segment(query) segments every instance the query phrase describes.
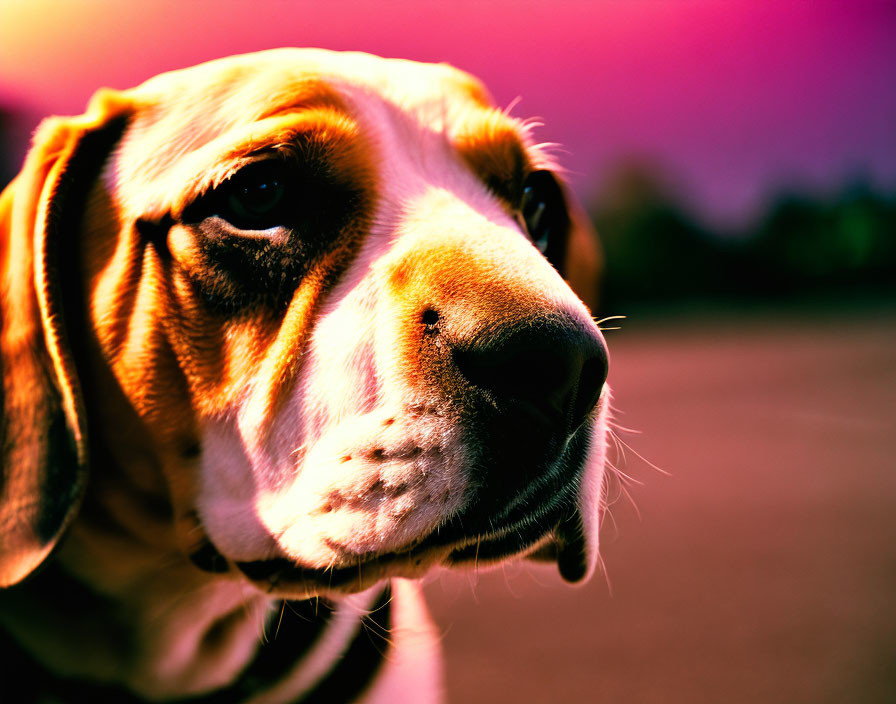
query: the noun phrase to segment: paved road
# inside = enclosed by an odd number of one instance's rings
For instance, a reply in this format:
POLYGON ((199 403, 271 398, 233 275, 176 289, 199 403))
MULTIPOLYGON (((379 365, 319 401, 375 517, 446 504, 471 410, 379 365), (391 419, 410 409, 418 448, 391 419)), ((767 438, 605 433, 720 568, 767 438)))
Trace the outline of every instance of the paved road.
POLYGON ((672 474, 664 477, 630 454, 625 469, 644 483, 632 489, 641 517, 621 498, 601 537, 611 591, 600 577, 581 589, 569 589, 550 568, 516 567, 477 576, 440 575, 427 585, 430 602, 444 632, 450 700, 454 704, 492 703, 765 703, 798 704, 896 702, 896 311, 860 313, 744 315, 646 325, 630 319, 624 331, 608 333, 620 423, 643 432, 622 437, 639 452, 672 474))

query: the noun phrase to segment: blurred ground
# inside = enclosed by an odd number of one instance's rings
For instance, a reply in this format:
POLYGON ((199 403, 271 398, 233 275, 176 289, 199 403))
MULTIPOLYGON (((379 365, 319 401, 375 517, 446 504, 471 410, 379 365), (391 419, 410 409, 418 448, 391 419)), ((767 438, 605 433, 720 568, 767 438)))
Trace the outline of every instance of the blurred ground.
POLYGON ((519 566, 477 576, 444 574, 428 583, 427 595, 444 633, 450 702, 564 703, 866 703, 896 700, 896 308, 883 307, 858 313, 844 309, 826 313, 778 312, 626 322, 624 331, 607 333, 612 355, 611 376, 621 425, 640 430, 642 435, 621 434, 628 444, 672 474, 664 477, 629 453, 626 469, 644 483, 632 489, 641 519, 624 498, 617 501, 602 534, 602 550, 613 594, 600 576, 583 588, 569 588, 548 568, 519 566))

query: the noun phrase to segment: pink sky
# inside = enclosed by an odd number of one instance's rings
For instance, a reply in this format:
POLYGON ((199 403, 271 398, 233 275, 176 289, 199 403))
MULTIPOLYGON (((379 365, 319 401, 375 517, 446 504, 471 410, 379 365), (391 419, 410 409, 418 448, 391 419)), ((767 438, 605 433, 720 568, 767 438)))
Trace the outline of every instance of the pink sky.
POLYGON ((109 0, 33 0, 0 4, 0 103, 25 110, 29 116, 79 112, 97 86, 128 87, 158 72, 227 54, 285 45, 367 50, 386 55, 449 62, 483 77, 500 105, 522 96, 514 114, 545 118, 539 138, 562 143, 575 187, 586 197, 598 187, 602 176, 621 159, 636 156, 658 162, 687 196, 709 217, 736 220, 751 213, 782 184, 804 184, 826 193, 855 175, 865 175, 881 187, 896 190, 896 4, 868 0, 748 2, 744 0, 556 0, 552 3, 503 0, 432 3, 397 0, 375 2, 258 0, 254 3, 219 0, 116 2, 109 0))

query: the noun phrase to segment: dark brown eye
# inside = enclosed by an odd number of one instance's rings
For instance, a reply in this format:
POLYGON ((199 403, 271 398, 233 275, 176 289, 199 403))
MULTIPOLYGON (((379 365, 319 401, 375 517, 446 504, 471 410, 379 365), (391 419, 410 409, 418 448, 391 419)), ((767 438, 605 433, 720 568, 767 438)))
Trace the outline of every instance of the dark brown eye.
POLYGON ((282 199, 285 189, 283 184, 277 179, 252 181, 239 184, 228 197, 228 206, 241 217, 257 219, 263 219, 275 209, 282 199))
POLYGON ((566 239, 570 221, 562 191, 554 175, 548 170, 540 170, 529 173, 525 180, 519 207, 519 217, 521 224, 533 243, 551 262, 559 271, 565 251, 566 239))
POLYGON ((289 224, 291 211, 296 211, 298 194, 293 193, 294 180, 283 162, 271 159, 253 163, 243 168, 215 189, 211 210, 217 215, 236 227, 245 230, 263 230, 289 224))

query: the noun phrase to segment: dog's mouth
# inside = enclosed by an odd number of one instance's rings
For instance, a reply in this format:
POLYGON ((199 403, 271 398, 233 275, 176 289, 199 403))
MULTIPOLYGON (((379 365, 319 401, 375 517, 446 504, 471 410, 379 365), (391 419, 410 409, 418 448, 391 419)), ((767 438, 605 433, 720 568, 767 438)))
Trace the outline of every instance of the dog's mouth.
POLYGON ((586 549, 582 522, 578 512, 574 511, 569 516, 559 519, 547 532, 541 520, 528 525, 510 527, 485 535, 478 535, 459 540, 448 540, 435 533, 408 551, 359 555, 355 565, 321 569, 299 565, 285 558, 236 563, 237 568, 256 585, 270 593, 300 593, 354 592, 362 590, 385 578, 392 577, 418 578, 434 567, 478 567, 501 562, 514 558, 525 557, 544 562, 555 562, 564 580, 571 583, 579 582, 586 574, 586 549))
POLYGON ((583 428, 570 441, 565 450, 539 478, 501 506, 496 504, 490 492, 482 490, 477 499, 421 538, 398 549, 353 554, 337 543, 328 546, 343 557, 338 563, 325 568, 303 565, 285 557, 253 561, 236 561, 234 566, 258 587, 268 592, 287 595, 355 592, 369 587, 379 580, 391 577, 419 578, 434 567, 481 567, 523 557, 556 563, 563 578, 570 583, 582 580, 588 573, 588 550, 585 525, 579 507, 579 496, 590 449, 590 428, 583 428))

